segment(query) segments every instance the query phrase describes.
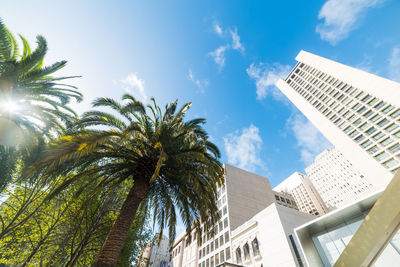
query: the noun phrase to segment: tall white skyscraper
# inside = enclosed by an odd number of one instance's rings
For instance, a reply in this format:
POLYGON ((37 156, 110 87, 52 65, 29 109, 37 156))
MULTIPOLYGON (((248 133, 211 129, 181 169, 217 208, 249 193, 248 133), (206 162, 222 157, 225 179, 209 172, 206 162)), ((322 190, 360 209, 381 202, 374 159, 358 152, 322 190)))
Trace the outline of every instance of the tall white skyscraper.
POLYGON ((377 190, 385 187, 400 167, 400 84, 390 80, 329 60, 307 52, 301 51, 296 58, 297 64, 285 80, 280 79, 276 85, 290 100, 321 132, 335 147, 341 151, 377 190))
POLYGON ((292 195, 296 203, 299 210, 313 215, 318 216, 322 215, 328 212, 328 209, 325 204, 318 192, 306 175, 302 174, 298 172, 295 172, 283 181, 272 190, 280 192, 286 192, 292 195))
POLYGON ((370 182, 365 179, 364 175, 354 168, 353 164, 343 156, 343 154, 335 148, 331 148, 324 151, 315 158, 314 162, 305 169, 308 178, 311 182, 316 190, 319 194, 329 210, 341 207, 347 204, 358 200, 375 191, 375 189, 370 182))

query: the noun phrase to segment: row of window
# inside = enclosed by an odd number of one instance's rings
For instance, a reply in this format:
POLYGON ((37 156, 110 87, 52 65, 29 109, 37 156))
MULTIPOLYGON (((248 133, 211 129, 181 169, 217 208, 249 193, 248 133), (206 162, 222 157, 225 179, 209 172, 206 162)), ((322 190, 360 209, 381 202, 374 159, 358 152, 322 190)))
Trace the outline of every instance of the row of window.
MULTIPOLYGON (((328 75, 314 69, 301 63, 303 70, 297 68, 288 81, 290 85, 332 121, 342 129, 346 126, 348 127, 343 130, 358 143, 362 142, 370 135, 375 142, 386 136, 385 131, 389 135, 400 126, 393 122, 400 116, 400 109, 396 110, 394 106, 388 105, 384 102, 370 95, 344 83, 328 75), (366 135, 360 135, 360 132, 353 128, 357 127, 365 132, 366 135), (374 123, 384 130, 377 132, 376 127, 372 127, 374 123), (374 122, 372 124, 367 121, 374 122)), ((392 158, 387 161, 381 163, 387 168, 391 168, 399 163, 396 159, 392 158)), ((373 144, 372 140, 368 139, 360 145, 365 148, 373 144)), ((400 143, 388 149, 392 153, 400 150, 400 143)), ((371 150, 373 151, 378 148, 377 147, 371 150)))
POLYGON ((213 253, 214 250, 217 249, 222 246, 226 243, 229 242, 229 231, 226 231, 225 233, 220 236, 216 238, 208 244, 201 249, 199 249, 199 259, 206 256, 210 253, 213 253))
POLYGON ((218 264, 222 264, 223 262, 228 261, 232 258, 231 257, 230 247, 228 247, 224 250, 222 250, 214 255, 206 259, 200 263, 199 262, 198 267, 214 267, 218 265, 218 264))
MULTIPOLYGON (((245 243, 242 250, 241 247, 237 247, 235 251, 236 259, 236 263, 240 264, 243 260, 246 261, 250 259, 251 255, 250 251, 250 247, 248 243, 245 243)), ((258 239, 256 237, 251 243, 252 249, 252 253, 254 257, 260 255, 258 239)))

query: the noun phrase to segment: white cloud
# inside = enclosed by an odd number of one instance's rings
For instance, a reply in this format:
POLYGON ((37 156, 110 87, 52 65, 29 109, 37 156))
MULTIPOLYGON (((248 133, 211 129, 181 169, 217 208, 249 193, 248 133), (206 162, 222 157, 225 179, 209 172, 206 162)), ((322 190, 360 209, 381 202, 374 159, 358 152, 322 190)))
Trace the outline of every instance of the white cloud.
POLYGON ((256 167, 265 168, 265 167, 259 156, 260 152, 261 146, 263 142, 259 134, 259 129, 255 126, 251 124, 248 128, 243 128, 241 131, 237 130, 233 133, 229 134, 223 138, 226 155, 227 155, 228 163, 232 164, 240 168, 250 171, 255 171, 256 167))
POLYGON ((250 78, 255 80, 257 91, 256 89, 257 99, 261 100, 265 98, 270 92, 276 99, 281 100, 285 99, 280 91, 275 87, 275 83, 277 82, 279 78, 285 78, 289 74, 291 67, 287 65, 276 64, 269 67, 262 63, 256 64, 252 63, 246 70, 250 78))
POLYGON ((148 102, 148 97, 145 88, 145 82, 143 79, 139 78, 137 73, 132 73, 128 75, 122 80, 122 82, 125 86, 124 88, 126 92, 133 95, 136 98, 141 101, 145 103, 148 102))
POLYGON ((188 75, 188 79, 194 83, 197 87, 199 89, 198 93, 199 92, 204 94, 205 92, 205 87, 207 87, 209 83, 208 80, 202 80, 196 79, 191 69, 189 69, 188 75))
POLYGON ((207 54, 209 55, 213 58, 215 62, 219 67, 221 70, 225 65, 226 57, 225 53, 230 50, 236 50, 242 52, 244 52, 245 49, 243 45, 240 41, 240 37, 238 34, 237 28, 235 26, 233 29, 229 28, 225 31, 219 24, 215 23, 214 24, 214 31, 219 37, 224 39, 228 42, 230 42, 220 46, 218 48, 207 54), (229 41, 226 39, 230 39, 229 41))
POLYGON ((294 114, 288 119, 287 123, 288 127, 292 130, 297 141, 297 144, 300 149, 301 155, 301 159, 306 165, 310 164, 319 153, 328 148, 333 147, 330 143, 318 130, 314 125, 303 116, 299 114, 294 114))
POLYGON ((237 32, 237 28, 234 28, 234 30, 230 30, 230 34, 232 39, 232 49, 236 50, 240 50, 242 52, 244 51, 244 47, 240 42, 240 37, 237 32))
POLYGON ((221 37, 223 35, 223 31, 221 26, 219 24, 215 23, 214 25, 214 29, 215 33, 221 37))
POLYGON ((316 30, 320 35, 321 39, 327 41, 333 45, 347 37, 349 33, 357 27, 357 22, 361 16, 365 13, 368 8, 374 7, 385 0, 328 0, 322 7, 319 13, 318 18, 324 20, 324 22, 316 26, 316 30))
POLYGON ((226 46, 221 46, 217 48, 217 49, 212 52, 209 53, 210 56, 212 56, 215 62, 220 68, 224 67, 225 63, 225 53, 228 48, 229 50, 229 46, 225 45, 226 46))
POLYGON ((390 79, 400 82, 400 46, 392 48, 392 52, 391 55, 389 59, 389 75, 390 79))

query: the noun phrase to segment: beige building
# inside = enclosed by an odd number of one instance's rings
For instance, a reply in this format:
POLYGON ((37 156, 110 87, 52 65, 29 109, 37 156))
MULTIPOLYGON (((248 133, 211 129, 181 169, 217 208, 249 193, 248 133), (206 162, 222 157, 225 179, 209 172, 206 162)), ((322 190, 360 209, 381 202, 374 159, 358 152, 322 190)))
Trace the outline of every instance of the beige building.
POLYGON ((296 58, 298 62, 286 79, 281 79, 275 84, 289 99, 321 132, 344 156, 354 164, 355 169, 362 170, 367 185, 372 184, 376 190, 384 189, 390 181, 393 175, 400 167, 400 84, 390 80, 318 56, 301 50, 296 58))
POLYGON ((222 218, 214 225, 215 234, 205 233, 203 227, 201 235, 201 240, 196 240, 196 235, 192 231, 192 241, 189 243, 186 233, 182 233, 176 240, 172 248, 172 257, 173 267, 214 267, 226 262, 233 263, 233 253, 231 239, 231 232, 272 204, 277 204, 276 206, 283 207, 287 209, 297 210, 293 197, 285 193, 274 192, 271 187, 268 179, 263 177, 226 164, 224 164, 225 172, 225 184, 218 188, 218 194, 217 205, 222 218))
POLYGON ((306 175, 302 174, 298 172, 295 172, 287 178, 274 188, 275 191, 281 192, 285 192, 291 195, 295 201, 297 206, 300 211, 311 214, 317 216, 323 215, 328 212, 328 210, 324 202, 316 189, 306 175))
POLYGON ((170 252, 169 239, 163 235, 159 243, 159 234, 156 234, 152 241, 146 246, 145 246, 141 252, 136 266, 141 267, 165 267, 169 266, 170 258, 170 252))

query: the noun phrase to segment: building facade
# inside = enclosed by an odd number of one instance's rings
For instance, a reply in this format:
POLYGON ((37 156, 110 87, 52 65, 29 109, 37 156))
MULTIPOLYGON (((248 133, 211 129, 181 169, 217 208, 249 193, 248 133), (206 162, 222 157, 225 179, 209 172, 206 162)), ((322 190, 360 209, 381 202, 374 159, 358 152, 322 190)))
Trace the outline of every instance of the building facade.
POLYGON ((335 148, 331 148, 324 151, 315 158, 314 162, 309 165, 305 170, 309 179, 330 211, 332 210, 346 205, 374 192, 375 188, 369 181, 365 179, 365 176, 358 171, 349 160, 348 161, 339 150, 335 148))
POLYGON ((262 266, 271 266, 300 267, 304 266, 304 258, 299 249, 294 233, 294 228, 315 218, 315 216, 274 203, 269 206, 257 214, 252 218, 231 232, 232 237, 231 239, 233 255, 232 256, 233 263, 243 266, 259 267, 262 266))
POLYGON ((328 210, 324 202, 318 192, 313 185, 306 175, 302 174, 298 172, 295 172, 287 178, 274 188, 274 191, 285 192, 291 195, 296 203, 297 208, 301 211, 307 213, 317 216, 319 216, 328 212, 328 210))
MULTIPOLYGON (((336 210, 298 227, 294 230, 299 242, 299 248, 303 253, 307 266, 320 267, 329 267, 334 266, 337 261, 358 230, 378 199, 382 195, 382 191, 380 191, 336 210)), ((398 266, 400 259, 400 232, 397 225, 399 220, 397 217, 394 234, 387 241, 387 245, 382 244, 381 251, 371 252, 376 255, 373 260, 373 264, 368 266, 380 267, 393 266, 398 266)), ((367 234, 363 239, 363 245, 358 247, 366 246, 371 242, 375 241, 367 234)), ((379 218, 379 224, 385 224, 387 218, 379 218)), ((393 194, 399 194, 395 190, 393 194)))
POLYGON ((181 234, 176 240, 172 248, 172 259, 174 267, 214 267, 224 263, 233 263, 233 255, 231 239, 231 232, 272 204, 275 204, 296 211, 297 207, 292 196, 282 193, 273 191, 271 187, 268 179, 232 166, 224 163, 225 173, 225 184, 218 188, 218 195, 217 204, 221 218, 214 226, 214 235, 205 232, 202 226, 201 240, 197 240, 195 232, 192 232, 192 237, 190 242, 185 233, 181 234))
POLYGON ((145 246, 141 252, 136 266, 143 267, 151 266, 154 267, 165 267, 169 266, 170 258, 170 252, 169 239, 163 235, 159 242, 159 234, 156 234, 152 241, 146 246, 145 246))
POLYGON ((390 80, 314 55, 305 51, 301 51, 296 58, 298 62, 285 80, 281 79, 275 84, 303 114, 320 130, 322 134, 354 164, 355 168, 362 171, 368 184, 372 184, 376 190, 385 188, 394 174, 400 167, 400 160, 399 156, 400 150, 400 84, 390 80))

